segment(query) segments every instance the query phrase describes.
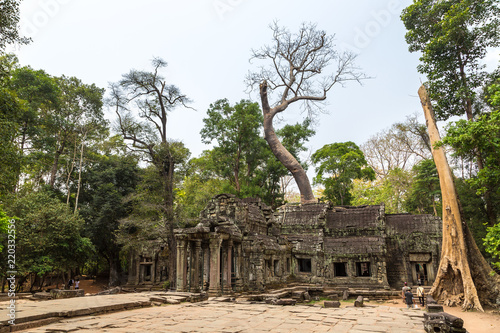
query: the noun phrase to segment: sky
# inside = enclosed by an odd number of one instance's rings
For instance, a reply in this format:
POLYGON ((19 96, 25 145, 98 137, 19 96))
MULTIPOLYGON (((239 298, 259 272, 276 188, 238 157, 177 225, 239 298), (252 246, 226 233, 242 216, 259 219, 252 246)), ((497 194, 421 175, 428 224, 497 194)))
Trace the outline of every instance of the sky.
MULTIPOLYGON (((170 114, 168 126, 168 138, 182 141, 190 150, 193 158, 209 147, 201 142, 200 132, 209 105, 219 99, 226 98, 233 104, 243 99, 260 100, 256 92, 248 94, 244 80, 248 72, 255 68, 255 62, 250 64, 251 51, 271 43, 272 35, 269 26, 275 20, 293 32, 304 22, 315 22, 318 28, 334 36, 337 49, 355 52, 358 56, 356 64, 370 79, 364 80, 362 85, 351 83, 344 87, 337 86, 328 93, 326 108, 317 120, 316 135, 307 143, 312 152, 329 143, 351 141, 359 145, 367 141, 370 137, 415 113, 423 114, 416 90, 426 78, 417 72, 419 54, 409 53, 404 37, 406 31, 400 19, 401 10, 411 4, 412 0, 310 0, 306 1, 290 0, 187 0, 183 1, 161 0, 23 0, 21 4, 21 33, 33 39, 33 43, 14 48, 21 64, 44 70, 51 75, 76 76, 84 82, 108 89, 109 83, 119 81, 122 75, 133 69, 148 70, 152 68, 150 62, 153 57, 161 57, 169 64, 163 73, 169 84, 174 84, 193 101, 190 106, 196 110, 177 108, 170 114)), ((276 127, 302 121, 306 115, 293 107, 276 127)), ((498 64, 498 51, 487 59, 495 68, 498 64)), ((107 110, 107 117, 113 122, 114 114, 107 110)))

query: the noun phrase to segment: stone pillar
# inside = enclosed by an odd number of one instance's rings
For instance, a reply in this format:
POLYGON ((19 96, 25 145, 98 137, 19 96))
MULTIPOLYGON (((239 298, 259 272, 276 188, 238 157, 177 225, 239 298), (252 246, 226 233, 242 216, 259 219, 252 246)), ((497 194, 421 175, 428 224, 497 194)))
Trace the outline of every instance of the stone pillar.
POLYGON ((187 290, 187 245, 187 240, 177 236, 177 266, 176 264, 177 272, 177 291, 182 292, 188 291, 187 290))
POLYGON ((233 292, 231 284, 231 277, 232 257, 233 242, 232 240, 228 240, 227 245, 227 252, 226 259, 224 267, 224 274, 225 278, 224 289, 224 293, 228 293, 229 294, 233 292))
POLYGON ((234 257, 235 265, 235 281, 236 279, 235 285, 236 291, 242 291, 242 289, 243 283, 241 275, 242 263, 242 244, 240 243, 234 247, 235 251, 235 259, 234 257))
POLYGON ((200 272, 200 264, 201 244, 201 240, 196 240, 193 245, 194 245, 192 253, 191 264, 192 264, 191 271, 191 286, 190 291, 193 292, 200 292, 200 278, 199 280, 200 272))
POLYGON ((220 281, 220 249, 222 241, 218 235, 211 235, 210 238, 210 273, 209 284, 210 282, 209 291, 209 296, 216 296, 221 294, 220 281))
POLYGON ((204 289, 205 283, 209 282, 210 272, 210 253, 209 246, 208 244, 204 244, 203 249, 203 279, 202 284, 204 289))

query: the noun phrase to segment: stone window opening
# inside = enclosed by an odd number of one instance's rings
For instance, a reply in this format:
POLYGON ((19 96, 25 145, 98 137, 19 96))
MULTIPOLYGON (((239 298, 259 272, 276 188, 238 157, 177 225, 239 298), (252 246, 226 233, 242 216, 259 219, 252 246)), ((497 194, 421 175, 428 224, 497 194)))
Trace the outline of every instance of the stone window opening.
POLYGON ((371 262, 357 262, 356 265, 356 275, 362 277, 367 277, 371 276, 370 263, 371 262))
POLYGON ((306 273, 310 273, 312 272, 312 268, 311 259, 296 259, 298 260, 298 264, 299 272, 306 273))
POLYGON ((334 263, 334 276, 337 277, 346 277, 348 276, 347 273, 346 263, 344 262, 336 262, 338 263, 334 263))
POLYGON ((277 276, 281 276, 280 269, 280 264, 279 260, 274 260, 274 275, 277 276))

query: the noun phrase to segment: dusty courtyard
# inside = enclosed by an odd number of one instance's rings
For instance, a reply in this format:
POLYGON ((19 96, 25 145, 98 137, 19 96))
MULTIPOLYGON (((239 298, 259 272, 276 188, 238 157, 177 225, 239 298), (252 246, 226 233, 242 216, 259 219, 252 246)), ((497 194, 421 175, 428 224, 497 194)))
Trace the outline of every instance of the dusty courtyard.
MULTIPOLYGON (((183 303, 176 305, 148 306, 135 309, 98 315, 94 314, 71 316, 77 312, 138 302, 147 302, 151 294, 146 292, 137 294, 123 294, 104 296, 89 296, 81 298, 36 302, 24 300, 19 303, 17 309, 18 319, 45 314, 58 314, 61 318, 56 322, 39 327, 26 329, 21 332, 111 332, 115 333, 134 332, 240 332, 244 333, 251 332, 308 332, 363 333, 372 332, 423 333, 423 311, 419 309, 408 310, 400 301, 384 303, 368 303, 362 308, 354 308, 351 303, 342 303, 341 308, 322 308, 319 304, 313 305, 279 306, 239 301, 235 302, 220 302, 215 299, 197 303, 183 303)), ((471 333, 498 333, 500 326, 500 315, 491 313, 463 312, 458 308, 445 308, 446 312, 463 318, 465 322, 464 327, 471 333)), ((3 312, 5 307, 2 303, 3 312)))

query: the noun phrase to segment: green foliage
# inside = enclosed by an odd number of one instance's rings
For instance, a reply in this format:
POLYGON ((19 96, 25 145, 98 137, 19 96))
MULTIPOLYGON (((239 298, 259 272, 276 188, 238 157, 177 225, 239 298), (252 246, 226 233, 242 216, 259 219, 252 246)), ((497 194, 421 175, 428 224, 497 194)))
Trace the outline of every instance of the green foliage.
POLYGON ((20 0, 2 0, 0 3, 0 56, 4 51, 5 47, 10 44, 16 43, 23 44, 27 44, 31 41, 29 38, 23 37, 19 35, 18 27, 20 18, 19 9, 20 0))
POLYGON ((412 182, 412 177, 411 172, 398 168, 396 168, 389 171, 385 177, 371 181, 365 181, 358 179, 353 181, 353 187, 350 191, 352 198, 351 205, 377 205, 381 203, 385 203, 385 212, 391 214, 402 213, 406 213, 405 204, 406 197, 412 182))
POLYGON ((414 174, 413 179, 409 193, 405 203, 406 210, 411 213, 424 214, 432 214, 436 216, 442 216, 442 210, 441 193, 438 173, 433 159, 427 159, 429 160, 424 160, 414 166, 413 171, 414 174))
POLYGON ((493 262, 494 267, 498 270, 500 270, 500 228, 500 223, 499 223, 491 227, 488 227, 486 237, 483 239, 486 252, 490 253, 494 259, 499 260, 499 261, 493 262))
POLYGON ((119 251, 119 246, 117 245, 115 233, 118 229, 119 224, 119 220, 127 216, 130 212, 132 207, 130 202, 126 202, 125 198, 133 193, 139 180, 137 165, 137 161, 133 158, 129 156, 107 155, 94 155, 92 164, 89 164, 82 175, 82 189, 80 195, 80 214, 85 220, 84 232, 91 239, 97 250, 103 257, 108 258, 113 256, 118 257, 119 251))
MULTIPOLYGON (((0 207, 0 236, 2 237, 2 241, 4 237, 4 234, 7 234, 9 223, 10 222, 12 218, 8 216, 7 215, 4 211, 1 205, 0 207)), ((0 253, 3 249, 3 245, 4 244, 0 243, 0 253)))
POLYGON ((470 120, 473 116, 473 107, 476 97, 476 90, 483 85, 486 75, 480 60, 484 58, 488 48, 499 46, 500 9, 496 0, 449 0, 445 1, 425 0, 414 0, 414 3, 403 11, 402 19, 407 29, 406 39, 410 52, 422 52, 421 63, 418 67, 419 72, 426 75, 429 81, 429 92, 431 99, 435 102, 434 109, 438 118, 446 120, 453 115, 467 115, 470 120))
POLYGON ((484 166, 476 175, 469 180, 472 186, 477 189, 477 193, 481 195, 488 191, 500 198, 500 111, 493 111, 480 116, 475 122, 469 122, 464 120, 460 120, 451 124, 447 129, 447 134, 443 141, 444 143, 452 146, 454 150, 454 154, 461 157, 466 160, 473 160, 476 155, 476 150, 479 149, 484 166))
POLYGON ((317 175, 314 180, 316 184, 321 184, 325 186, 324 196, 328 200, 336 204, 343 205, 350 205, 352 198, 350 191, 354 179, 375 180, 375 171, 368 166, 363 153, 355 143, 351 142, 335 143, 326 145, 315 152, 312 156, 312 162, 319 165, 316 169, 317 175))
POLYGON ((242 191, 246 191, 242 188, 250 186, 251 178, 254 174, 256 168, 259 164, 262 157, 263 140, 260 136, 260 128, 262 121, 262 114, 257 103, 253 103, 243 100, 233 107, 229 105, 228 101, 224 99, 216 101, 207 112, 208 117, 203 120, 205 124, 200 133, 202 137, 202 141, 207 144, 216 141, 213 154, 216 157, 218 173, 224 178, 230 180, 234 187, 234 191, 238 194, 242 191))
MULTIPOLYGON (((262 115, 258 104, 243 100, 232 107, 225 98, 212 104, 207 112, 208 118, 204 118, 205 125, 201 132, 202 137, 205 143, 218 143, 211 151, 207 151, 195 163, 201 167, 196 173, 209 175, 214 187, 199 193, 201 201, 195 201, 200 204, 205 201, 210 194, 216 194, 215 190, 234 194, 240 197, 258 197, 271 206, 275 207, 284 203, 284 179, 289 175, 289 171, 278 161, 261 135, 262 131, 262 115)), ((286 125, 275 132, 287 150, 299 161, 299 154, 307 150, 304 144, 315 132, 311 127, 311 120, 307 119, 302 123, 291 125, 286 125)), ((197 196, 189 194, 189 186, 199 183, 200 179, 190 179, 185 181, 184 191, 185 199, 197 196)), ((307 165, 303 164, 303 168, 307 169, 307 165)), ((196 204, 198 213, 200 206, 196 204)), ((202 181, 207 183, 208 178, 202 181)), ((186 199, 184 203, 191 202, 186 199)))
POLYGON ((81 236, 83 220, 80 216, 74 214, 50 192, 45 190, 37 192, 32 192, 20 197, 15 198, 8 206, 8 213, 17 216, 16 227, 16 262, 17 270, 22 274, 34 273, 41 274, 51 271, 66 271, 84 263, 94 253, 94 248, 89 239, 81 236))

